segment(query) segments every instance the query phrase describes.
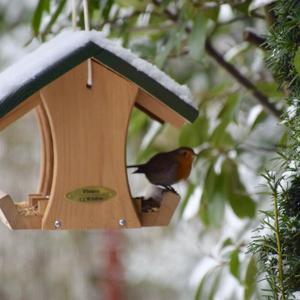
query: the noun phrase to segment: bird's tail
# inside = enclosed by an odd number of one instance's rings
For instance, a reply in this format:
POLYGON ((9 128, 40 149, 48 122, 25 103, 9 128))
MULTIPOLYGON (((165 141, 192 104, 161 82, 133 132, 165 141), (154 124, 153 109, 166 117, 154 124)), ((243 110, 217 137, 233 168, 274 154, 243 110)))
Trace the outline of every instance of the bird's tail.
POLYGON ((140 165, 130 165, 126 167, 129 168, 136 168, 136 170, 132 173, 144 173, 144 168, 143 170, 144 165, 138 164, 140 165))
POLYGON ((139 165, 131 165, 127 166, 127 168, 139 168, 141 166, 139 165))

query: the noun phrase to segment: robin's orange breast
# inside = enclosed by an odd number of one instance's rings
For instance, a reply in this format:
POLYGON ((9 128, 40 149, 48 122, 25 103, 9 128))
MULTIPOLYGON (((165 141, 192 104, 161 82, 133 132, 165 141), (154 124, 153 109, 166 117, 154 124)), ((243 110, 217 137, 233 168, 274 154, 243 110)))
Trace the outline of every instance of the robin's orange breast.
POLYGON ((178 164, 179 162, 177 170, 176 179, 179 181, 188 178, 190 174, 192 167, 193 158, 192 155, 187 155, 189 156, 180 156, 177 158, 178 164))

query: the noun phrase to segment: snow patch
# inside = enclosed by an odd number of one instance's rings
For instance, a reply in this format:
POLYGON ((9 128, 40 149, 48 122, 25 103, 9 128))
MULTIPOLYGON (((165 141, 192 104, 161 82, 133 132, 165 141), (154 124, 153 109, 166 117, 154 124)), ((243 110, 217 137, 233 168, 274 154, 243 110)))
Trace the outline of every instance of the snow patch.
POLYGON ((140 71, 146 74, 187 103, 195 107, 190 91, 188 87, 180 85, 155 66, 148 62, 140 58, 129 50, 122 47, 117 42, 106 39, 104 33, 97 31, 75 31, 64 31, 48 42, 44 43, 34 51, 27 55, 4 71, 0 75, 0 99, 4 98, 15 91, 26 82, 35 78, 43 71, 58 61, 66 57, 76 49, 85 46, 88 42, 93 42, 102 48, 107 50, 124 60, 140 71))

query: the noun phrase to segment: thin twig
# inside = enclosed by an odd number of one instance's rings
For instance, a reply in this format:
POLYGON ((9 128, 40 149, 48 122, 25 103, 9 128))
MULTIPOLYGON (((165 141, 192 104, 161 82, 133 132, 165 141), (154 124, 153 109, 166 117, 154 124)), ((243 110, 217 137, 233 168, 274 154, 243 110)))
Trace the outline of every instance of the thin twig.
MULTIPOLYGON (((171 24, 167 24, 165 25, 160 25, 160 27, 158 27, 155 25, 151 25, 135 27, 130 27, 132 28, 127 29, 127 32, 134 32, 151 31, 159 31, 157 30, 163 31, 167 31, 175 27, 171 24)), ((120 26, 116 24, 112 24, 111 27, 113 28, 117 28, 120 26)))
MULTIPOLYGON (((97 29, 101 29, 104 25, 109 24, 119 26, 118 23, 119 22, 124 22, 124 21, 135 17, 141 15, 145 15, 145 14, 158 17, 164 17, 164 15, 158 12, 149 11, 143 10, 137 10, 125 16, 117 16, 114 18, 110 20, 104 20, 101 24, 96 27, 97 29)), ((157 27, 158 29, 160 28, 158 27, 157 27)))
MULTIPOLYGON (((167 16, 169 20, 173 21, 174 23, 178 22, 179 18, 179 13, 177 9, 175 12, 174 12, 167 8, 163 8, 163 13, 167 16)), ((161 1, 157 0, 153 0, 152 2, 155 6, 160 7, 161 5, 161 1)))
POLYGON ((260 36, 254 32, 254 30, 250 28, 246 29, 245 29, 243 33, 243 39, 256 46, 262 49, 263 50, 268 50, 266 43, 266 39, 264 37, 260 36))
POLYGON ((251 150, 255 151, 259 151, 275 153, 277 150, 276 146, 272 146, 270 147, 257 145, 246 143, 236 146, 238 147, 236 148, 240 148, 251 151, 251 150))
POLYGON ((207 53, 219 64, 229 73, 243 86, 252 93, 252 94, 264 108, 265 109, 270 112, 277 118, 279 119, 282 113, 269 101, 268 97, 258 90, 256 86, 248 79, 237 69, 233 65, 226 61, 225 60, 221 54, 214 48, 209 39, 207 39, 205 43, 205 48, 207 53))

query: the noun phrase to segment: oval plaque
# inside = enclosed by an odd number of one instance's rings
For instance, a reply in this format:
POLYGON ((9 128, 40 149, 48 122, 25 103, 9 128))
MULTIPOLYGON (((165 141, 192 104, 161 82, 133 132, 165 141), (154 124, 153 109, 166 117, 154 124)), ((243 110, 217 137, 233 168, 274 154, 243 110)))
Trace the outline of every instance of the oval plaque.
POLYGON ((73 201, 82 202, 90 202, 101 201, 109 199, 115 196, 117 193, 113 190, 109 188, 100 186, 86 186, 88 187, 84 187, 76 189, 66 194, 66 198, 73 201))

